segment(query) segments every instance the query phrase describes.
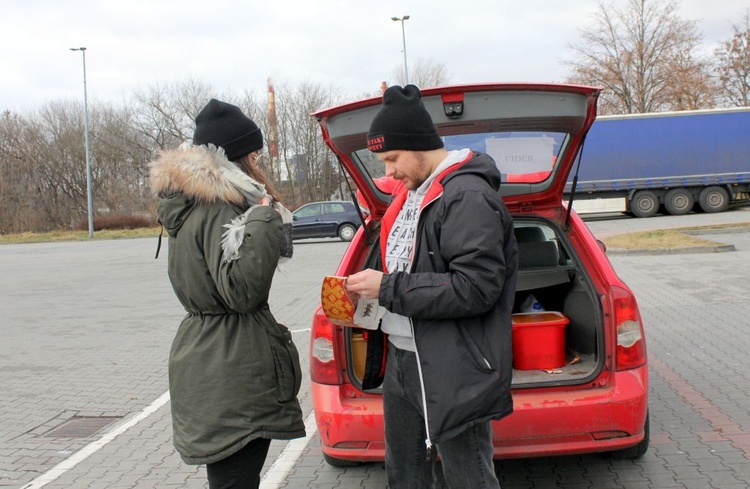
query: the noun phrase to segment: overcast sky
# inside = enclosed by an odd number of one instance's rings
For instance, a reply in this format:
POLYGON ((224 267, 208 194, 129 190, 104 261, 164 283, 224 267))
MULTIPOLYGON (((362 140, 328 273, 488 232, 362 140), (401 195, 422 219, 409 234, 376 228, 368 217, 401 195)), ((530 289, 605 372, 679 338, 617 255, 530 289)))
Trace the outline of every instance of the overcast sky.
MULTIPOLYGON (((81 53, 68 48, 85 46, 88 100, 118 103, 129 98, 135 90, 191 78, 209 84, 219 92, 240 94, 244 89, 263 91, 268 77, 293 85, 305 81, 337 86, 352 97, 377 90, 382 82, 394 83, 394 70, 403 63, 401 22, 393 22, 390 17, 410 15, 404 26, 409 64, 421 57, 444 65, 451 83, 497 81, 563 82, 568 71, 564 61, 570 54, 569 45, 579 39, 580 30, 591 24, 596 5, 595 0, 416 0, 412 1, 374 0, 0 0, 0 39, 4 48, 0 81, 0 110, 34 111, 50 100, 83 98, 83 69, 81 53)), ((740 24, 750 0, 676 0, 681 18, 696 21, 707 53, 732 35, 731 24, 740 24)), ((626 0, 613 0, 619 6, 626 0)))

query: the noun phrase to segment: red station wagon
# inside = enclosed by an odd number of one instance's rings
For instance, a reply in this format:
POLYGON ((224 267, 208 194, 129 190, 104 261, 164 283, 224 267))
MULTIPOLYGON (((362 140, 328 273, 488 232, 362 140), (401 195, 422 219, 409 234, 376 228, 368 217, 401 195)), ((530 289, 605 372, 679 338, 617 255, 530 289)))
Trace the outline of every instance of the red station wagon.
MULTIPOLYGON (((602 246, 562 196, 568 175, 576 170, 587 132, 595 118, 599 89, 584 86, 537 84, 481 84, 423 89, 423 100, 448 150, 466 148, 492 155, 503 177, 500 193, 513 216, 519 251, 519 271, 515 296, 513 336, 514 367, 512 389, 514 413, 493 424, 495 458, 528 457, 603 452, 622 458, 638 458, 648 449, 649 435, 647 358, 643 325, 634 294, 616 275, 602 246)), ((313 403, 323 454, 329 465, 340 466, 384 459, 384 435, 381 390, 363 390, 362 383, 368 339, 367 330, 332 325, 319 308, 314 315, 311 333, 310 364, 313 403)), ((360 201, 371 212, 348 247, 335 274, 345 276, 367 268, 379 268, 379 224, 390 197, 382 163, 366 149, 366 136, 371 120, 380 107, 381 98, 372 98, 316 112, 325 141, 334 151, 357 186, 360 201)))

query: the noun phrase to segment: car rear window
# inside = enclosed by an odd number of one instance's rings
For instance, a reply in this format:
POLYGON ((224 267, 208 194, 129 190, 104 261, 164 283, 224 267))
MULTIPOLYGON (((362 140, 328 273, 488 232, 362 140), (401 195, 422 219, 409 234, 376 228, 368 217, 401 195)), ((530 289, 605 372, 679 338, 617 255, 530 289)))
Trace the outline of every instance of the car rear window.
POLYGON ((346 207, 341 203, 325 203, 324 206, 324 214, 343 213, 347 211, 346 207))
MULTIPOLYGON (((547 179, 551 174, 569 139, 567 133, 555 132, 506 131, 508 132, 493 132, 449 135, 442 137, 447 150, 459 150, 465 148, 490 155, 496 163, 503 177, 503 181, 509 183, 538 183, 547 179)), ((388 182, 383 178, 385 170, 383 163, 367 149, 360 149, 351 155, 367 172, 381 191, 389 193, 388 182)))

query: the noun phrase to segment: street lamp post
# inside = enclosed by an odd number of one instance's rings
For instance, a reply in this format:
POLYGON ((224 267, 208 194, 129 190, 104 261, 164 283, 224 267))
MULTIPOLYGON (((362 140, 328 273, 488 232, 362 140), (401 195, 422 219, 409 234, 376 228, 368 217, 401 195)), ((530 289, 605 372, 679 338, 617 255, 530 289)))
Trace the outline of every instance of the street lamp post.
POLYGON ((402 26, 402 37, 404 60, 404 65, 406 84, 408 84, 409 80, 407 60, 407 56, 405 36, 405 29, 404 25, 405 21, 411 17, 409 15, 405 15, 401 18, 397 17, 392 17, 391 20, 393 21, 397 21, 401 22, 402 26))
POLYGON ((86 60, 85 55, 86 47, 80 47, 78 48, 69 48, 73 51, 79 51, 82 53, 83 61, 83 73, 84 95, 84 111, 85 133, 85 145, 86 167, 87 195, 88 217, 88 224, 89 238, 93 238, 94 233, 93 226, 93 200, 92 193, 91 170, 90 160, 89 139, 89 126, 88 117, 87 96, 86 73, 86 60))

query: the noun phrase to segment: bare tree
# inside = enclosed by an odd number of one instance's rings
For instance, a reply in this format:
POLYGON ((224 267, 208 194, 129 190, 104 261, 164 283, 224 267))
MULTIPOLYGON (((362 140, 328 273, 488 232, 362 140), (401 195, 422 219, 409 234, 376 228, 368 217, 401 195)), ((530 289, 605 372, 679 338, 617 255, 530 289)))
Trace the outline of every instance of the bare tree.
POLYGON ((211 98, 224 98, 214 93, 212 87, 189 78, 187 81, 168 85, 156 85, 142 91, 137 91, 134 95, 134 100, 131 110, 134 117, 133 121, 134 127, 142 133, 150 142, 151 148, 160 149, 172 148, 192 138, 195 117, 211 98))
POLYGON ((2 228, 11 232, 26 231, 45 231, 74 223, 87 210, 85 161, 83 138, 83 107, 69 102, 49 102, 39 112, 30 116, 16 116, 6 113, 0 126, 2 143, 0 153, 8 174, 15 177, 13 186, 4 187, 2 200, 8 204, 3 217, 2 228))
POLYGON ((284 172, 288 180, 288 188, 287 197, 290 205, 294 206, 313 201, 328 199, 342 187, 343 179, 337 161, 322 139, 318 123, 310 116, 314 112, 323 108, 335 105, 342 100, 339 90, 334 87, 324 87, 318 84, 304 83, 294 88, 284 84, 279 85, 277 91, 277 112, 279 124, 278 128, 280 159, 285 166, 284 172))
POLYGON ((566 63, 572 67, 573 74, 568 81, 605 87, 599 102, 603 113, 637 113, 703 106, 710 97, 710 84, 707 66, 695 53, 701 37, 697 31, 695 22, 682 20, 676 13, 674 2, 661 3, 656 0, 628 0, 623 10, 600 1, 592 28, 582 31, 582 40, 572 47, 574 58, 566 63))
MULTIPOLYGON (((7 111, 0 120, 0 165, 12 184, 0 185, 0 200, 2 207, 0 214, 0 230, 5 232, 44 231, 74 226, 86 217, 88 211, 87 196, 86 158, 84 140, 84 108, 82 103, 66 101, 47 102, 37 113, 27 116, 13 115, 7 111)), ((142 135, 133 128, 132 114, 125 109, 105 104, 93 103, 89 106, 91 182, 94 199, 94 215, 109 213, 143 213, 154 204, 146 186, 145 166, 154 153, 147 149, 142 135)))
POLYGON ((716 64, 715 71, 718 76, 720 95, 733 106, 750 106, 750 9, 744 15, 743 25, 733 25, 733 34, 731 38, 723 43, 715 52, 716 58, 716 64))
MULTIPOLYGON (((444 85, 449 81, 449 77, 445 65, 430 59, 420 57, 410 64, 409 75, 409 83, 422 88, 434 87, 444 85)), ((402 85, 406 85, 406 79, 404 67, 405 66, 401 65, 394 70, 394 78, 402 85)))
POLYGON ((718 87, 710 75, 711 65, 709 61, 695 57, 694 53, 687 51, 683 52, 676 52, 669 65, 669 70, 672 74, 672 79, 664 92, 665 108, 672 110, 689 110, 710 108, 715 106, 718 87))
POLYGON ((25 118, 20 115, 5 111, 0 118, 0 167, 3 177, 0 181, 0 233, 11 233, 39 229, 43 229, 44 212, 39 204, 35 205, 36 195, 36 162, 28 148, 38 139, 37 135, 38 128, 25 118))
MULTIPOLYGON (((196 115, 210 98, 219 98, 240 106, 262 129, 267 144, 270 133, 268 103, 264 97, 248 92, 237 98, 216 93, 209 86, 189 80, 175 85, 154 87, 138 93, 121 107, 94 102, 89 104, 90 154, 95 214, 153 212, 155 201, 147 189, 147 165, 161 149, 171 148, 191 139, 196 115)), ((0 114, 0 169, 4 178, 0 180, 0 232, 42 231, 72 227, 86 217, 87 191, 83 104, 69 101, 51 101, 34 114, 20 115, 7 112, 0 114)), ((260 164, 266 163, 274 184, 282 191, 291 207, 315 200, 325 200, 343 193, 345 177, 334 155, 323 142, 317 122, 310 116, 314 111, 343 102, 339 88, 304 83, 298 86, 281 85, 277 101, 279 155, 271 161, 265 150, 260 164)))
MULTIPOLYGON (((87 213, 87 188, 86 161, 84 139, 84 109, 83 104, 67 101, 50 101, 42 107, 35 122, 34 141, 27 141, 25 150, 35 165, 39 205, 44 209, 50 220, 50 226, 60 223, 72 224, 87 213)), ((92 187, 96 187, 98 173, 94 134, 98 126, 95 110, 91 110, 89 119, 90 135, 92 187)))
POLYGON ((148 209, 152 201, 147 182, 147 164, 154 156, 154 149, 149 147, 148 140, 143 133, 136 128, 133 112, 127 109, 106 104, 97 104, 94 115, 97 129, 93 138, 92 151, 97 163, 97 191, 98 207, 110 213, 131 214, 141 213, 148 209))

